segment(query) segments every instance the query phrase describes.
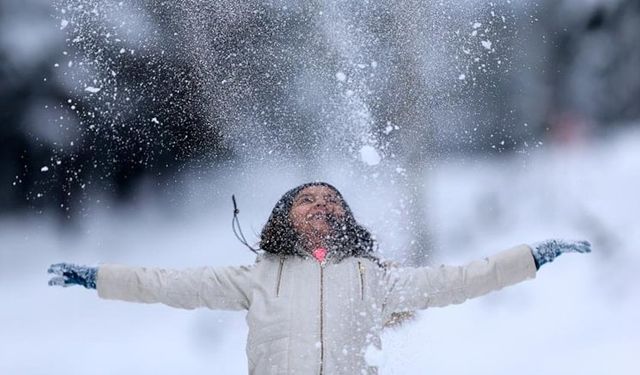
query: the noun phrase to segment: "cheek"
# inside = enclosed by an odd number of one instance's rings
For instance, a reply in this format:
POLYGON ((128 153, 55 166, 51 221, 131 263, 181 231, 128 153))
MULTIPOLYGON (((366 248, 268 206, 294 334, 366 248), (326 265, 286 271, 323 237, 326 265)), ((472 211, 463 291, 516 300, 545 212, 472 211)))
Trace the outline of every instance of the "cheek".
POLYGON ((305 225, 304 214, 299 210, 293 209, 290 214, 290 219, 292 224, 295 229, 298 229, 305 225))

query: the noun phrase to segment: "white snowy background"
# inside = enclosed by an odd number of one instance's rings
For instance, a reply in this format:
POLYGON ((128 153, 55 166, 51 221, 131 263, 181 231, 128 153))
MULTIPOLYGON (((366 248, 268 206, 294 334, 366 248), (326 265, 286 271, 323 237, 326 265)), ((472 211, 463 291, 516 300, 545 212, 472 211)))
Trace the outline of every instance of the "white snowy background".
POLYGON ((187 311, 161 306, 99 300, 93 290, 48 287, 47 267, 57 261, 93 265, 104 263, 169 267, 249 265, 255 257, 233 237, 231 194, 237 195, 244 232, 253 243, 276 201, 286 190, 309 180, 324 180, 340 188, 359 220, 376 235, 382 257, 408 263, 461 264, 518 244, 553 238, 586 239, 593 243, 593 254, 567 254, 542 268, 535 279, 459 305, 419 312, 415 320, 384 332, 382 351, 369 353, 383 374, 611 374, 640 375, 640 252, 640 123, 637 114, 639 16, 630 0, 463 1, 451 3, 344 2, 318 2, 312 12, 295 2, 197 1, 6 0, 0 6, 0 119, 13 127, 0 128, 0 171, 0 216, 0 374, 247 374, 245 343, 247 332, 243 312, 187 311), (415 241, 423 239, 428 259, 415 258, 415 241), (117 185, 118 167, 148 172, 125 176, 117 185), (173 159, 182 145, 196 162, 173 159), (194 112, 206 126, 189 128, 194 112), (201 77, 194 89, 183 77, 201 77))

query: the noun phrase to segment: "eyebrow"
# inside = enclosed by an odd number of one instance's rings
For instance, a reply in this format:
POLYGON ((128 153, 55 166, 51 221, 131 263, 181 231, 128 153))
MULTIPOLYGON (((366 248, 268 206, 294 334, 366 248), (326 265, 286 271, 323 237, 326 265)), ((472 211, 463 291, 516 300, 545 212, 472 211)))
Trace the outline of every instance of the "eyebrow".
MULTIPOLYGON (((305 197, 314 197, 317 195, 310 193, 302 193, 295 198, 294 201, 297 201, 305 197)), ((324 198, 331 198, 335 199, 340 200, 339 196, 336 194, 332 193, 328 193, 323 195, 324 198)))

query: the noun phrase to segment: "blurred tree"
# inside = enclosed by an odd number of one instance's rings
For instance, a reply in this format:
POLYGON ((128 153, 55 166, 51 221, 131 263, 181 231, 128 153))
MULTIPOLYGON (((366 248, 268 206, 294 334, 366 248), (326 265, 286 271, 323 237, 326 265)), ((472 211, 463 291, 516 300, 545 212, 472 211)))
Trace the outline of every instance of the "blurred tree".
MULTIPOLYGON (((593 126, 602 127, 632 123, 640 117, 640 69, 640 51, 637 47, 640 43, 640 2, 632 0, 598 1, 587 4, 577 1, 566 0, 562 1, 546 1, 529 11, 537 16, 528 39, 532 48, 536 47, 538 54, 529 53, 528 64, 540 68, 533 70, 530 82, 541 82, 539 95, 526 98, 528 102, 525 107, 537 111, 540 118, 541 131, 551 130, 551 135, 564 141, 580 137, 593 126), (534 105, 533 100, 543 105, 534 105)), ((528 112, 528 116, 536 118, 536 113, 528 112)))
MULTIPOLYGON (((25 47, 26 57, 16 51, 21 36, 19 28, 11 28, 16 22, 6 22, 6 37, 0 40, 0 97, 3 125, 0 137, 10 145, 2 154, 0 173, 2 189, 8 191, 0 202, 0 209, 14 209, 29 206, 41 209, 48 206, 58 209, 68 217, 73 206, 85 198, 84 189, 102 190, 124 199, 143 176, 150 175, 160 182, 185 164, 203 155, 211 161, 229 157, 228 149, 221 144, 221 136, 216 125, 207 122, 193 94, 200 88, 190 67, 172 45, 175 26, 154 2, 130 3, 129 17, 147 18, 154 30, 145 30, 145 25, 124 17, 119 25, 111 16, 122 10, 123 3, 106 3, 91 1, 64 1, 57 4, 60 24, 67 33, 66 48, 59 39, 47 46, 46 53, 25 47), (19 64, 22 58, 38 61, 27 69, 19 64)), ((33 30, 34 38, 38 38, 37 32, 52 33, 51 3, 44 1, 33 1, 28 4, 29 8, 20 8, 16 2, 3 3, 2 19, 26 18, 30 24, 41 17, 48 27, 33 30)))

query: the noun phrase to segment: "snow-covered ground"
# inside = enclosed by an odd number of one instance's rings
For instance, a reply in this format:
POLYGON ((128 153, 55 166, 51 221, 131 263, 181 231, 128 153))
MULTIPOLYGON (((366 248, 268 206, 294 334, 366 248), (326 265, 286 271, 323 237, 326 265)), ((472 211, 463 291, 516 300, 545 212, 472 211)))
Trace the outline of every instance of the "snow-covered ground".
MULTIPOLYGON (((372 356, 381 366, 381 374, 634 374, 640 373, 637 354, 640 349, 640 255, 637 250, 640 239, 640 201, 637 195, 640 179, 640 130, 635 130, 562 149, 549 145, 526 154, 476 161, 451 159, 434 167, 425 186, 437 252, 432 263, 462 263, 520 243, 555 237, 584 238, 593 241, 595 251, 589 255, 566 255, 541 269, 536 279, 460 305, 420 312, 416 320, 384 333, 383 351, 372 356)), ((139 200, 131 206, 107 209, 95 207, 71 230, 65 230, 50 217, 4 218, 0 223, 0 374, 246 374, 247 368, 243 345, 247 332, 242 313, 201 310, 185 311, 158 305, 131 304, 97 299, 95 292, 76 287, 67 289, 47 287, 47 265, 63 260, 89 265, 104 262, 173 267, 251 263, 254 256, 237 242, 230 231, 231 213, 229 194, 238 193, 244 232, 257 233, 279 195, 300 181, 294 172, 257 172, 194 183, 164 205, 165 196, 139 200)), ((376 200, 384 200, 383 188, 356 195, 348 179, 326 174, 344 191, 358 218, 379 234, 383 248, 394 238, 383 234, 390 231, 371 207, 376 200)))

